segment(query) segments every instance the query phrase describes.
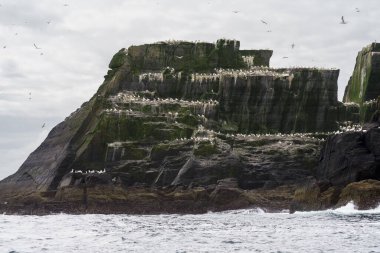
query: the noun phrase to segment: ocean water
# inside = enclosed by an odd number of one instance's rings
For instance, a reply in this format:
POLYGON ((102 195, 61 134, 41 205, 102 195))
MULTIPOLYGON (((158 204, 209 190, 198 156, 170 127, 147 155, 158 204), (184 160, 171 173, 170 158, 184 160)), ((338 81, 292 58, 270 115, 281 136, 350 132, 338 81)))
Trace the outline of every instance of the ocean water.
POLYGON ((0 252, 87 252, 234 252, 380 252, 380 207, 373 210, 363 211, 357 211, 351 203, 346 206, 338 209, 318 212, 299 212, 294 214, 282 213, 266 213, 259 209, 253 209, 194 215, 72 215, 62 214, 43 216, 16 216, 0 215, 0 252))

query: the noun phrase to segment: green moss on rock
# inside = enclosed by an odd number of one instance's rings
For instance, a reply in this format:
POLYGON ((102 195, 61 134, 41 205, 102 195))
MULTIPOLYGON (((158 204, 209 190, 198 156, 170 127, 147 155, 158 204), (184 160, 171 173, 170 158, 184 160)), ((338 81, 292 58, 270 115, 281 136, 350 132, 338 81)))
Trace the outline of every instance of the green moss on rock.
POLYGON ((375 99, 380 95, 380 44, 376 43, 372 43, 372 44, 364 48, 358 55, 356 59, 356 64, 352 75, 346 88, 345 93, 343 100, 345 102, 355 102, 361 104, 366 101, 370 100, 375 99))
POLYGON ((194 155, 197 156, 203 156, 205 157, 220 153, 216 144, 213 144, 209 142, 201 142, 195 147, 194 151, 194 155))
POLYGON ((109 68, 111 69, 115 69, 121 67, 125 62, 127 58, 126 51, 124 48, 119 51, 119 52, 114 55, 109 64, 109 68))

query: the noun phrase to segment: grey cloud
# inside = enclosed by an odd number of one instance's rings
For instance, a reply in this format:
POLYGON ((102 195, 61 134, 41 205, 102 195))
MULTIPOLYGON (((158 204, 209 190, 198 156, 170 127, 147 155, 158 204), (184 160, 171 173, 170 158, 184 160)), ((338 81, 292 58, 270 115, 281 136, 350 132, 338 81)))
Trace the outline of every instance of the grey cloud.
POLYGON ((25 76, 20 69, 16 61, 12 60, 6 60, 1 64, 0 69, 0 76, 5 77, 3 78, 8 78, 12 79, 17 78, 25 78, 25 76))

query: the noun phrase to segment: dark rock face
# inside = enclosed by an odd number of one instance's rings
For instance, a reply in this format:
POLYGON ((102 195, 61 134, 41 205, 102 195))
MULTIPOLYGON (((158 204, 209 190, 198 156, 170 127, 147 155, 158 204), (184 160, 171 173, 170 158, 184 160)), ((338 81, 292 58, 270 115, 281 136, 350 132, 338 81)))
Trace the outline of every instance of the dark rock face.
POLYGON ((338 120, 344 122, 364 122, 363 131, 342 133, 330 136, 324 145, 316 172, 315 179, 307 183, 302 187, 296 190, 295 198, 291 206, 292 211, 299 210, 312 210, 330 208, 343 205, 353 200, 357 207, 362 209, 375 207, 379 202, 379 195, 378 188, 380 177, 380 158, 379 154, 380 132, 380 53, 380 44, 373 43, 362 50, 358 55, 354 72, 345 91, 344 102, 338 108, 338 120))
POLYGON ((269 61, 272 54, 272 50, 239 50, 240 46, 240 42, 235 40, 230 40, 220 39, 216 43, 198 42, 200 43, 170 41, 129 47, 127 51, 128 57, 132 64, 132 69, 137 70, 143 70, 147 72, 154 71, 160 71, 168 66, 173 68, 177 71, 187 70, 198 71, 209 71, 218 68, 243 68, 248 64, 251 66, 269 66, 269 61), (248 61, 249 58, 253 61, 248 61))
POLYGON ((335 135, 329 137, 326 142, 322 151, 319 166, 317 170, 317 179, 322 180, 328 180, 333 185, 346 185, 349 183, 367 179, 380 179, 380 156, 378 144, 380 143, 380 129, 376 128, 364 133, 360 132, 354 132, 335 135))
POLYGON ((338 122, 353 123, 359 123, 360 121, 360 108, 359 104, 355 103, 337 103, 339 104, 337 110, 338 108, 338 122))
POLYGON ((358 132, 348 132, 329 136, 322 149, 319 164, 316 170, 315 179, 306 183, 295 192, 295 197, 291 206, 291 211, 301 210, 306 211, 313 210, 317 210, 342 206, 353 200, 358 208, 363 209, 374 208, 379 202, 380 197, 378 191, 380 176, 380 150, 379 146, 380 140, 380 133, 379 124, 372 123, 368 131, 358 132))
POLYGON ((220 118, 236 125, 240 132, 280 132, 284 133, 297 132, 307 132, 328 131, 337 129, 337 81, 339 70, 296 69, 288 70, 284 69, 273 72, 268 71, 265 75, 241 76, 223 76, 219 82, 220 106, 220 118))
MULTIPOLYGON (((50 211, 119 213, 198 212, 239 208, 257 205, 271 209, 284 209, 290 204, 296 185, 317 177, 326 181, 326 186, 316 194, 321 194, 333 184, 337 185, 377 176, 377 148, 375 144, 378 139, 376 129, 369 131, 365 134, 353 133, 343 137, 330 137, 327 141, 317 173, 318 159, 325 134, 319 133, 338 129, 339 119, 350 120, 357 111, 337 101, 337 86, 338 70, 303 69, 271 69, 266 67, 272 54, 271 50, 239 50, 240 42, 231 40, 220 40, 215 43, 165 42, 136 46, 120 50, 112 59, 104 82, 92 99, 54 128, 38 149, 32 153, 16 173, 0 182, 0 201, 10 203, 3 210, 10 211, 25 210, 50 211)), ((324 198, 328 201, 335 200, 336 191, 330 189, 324 198)))

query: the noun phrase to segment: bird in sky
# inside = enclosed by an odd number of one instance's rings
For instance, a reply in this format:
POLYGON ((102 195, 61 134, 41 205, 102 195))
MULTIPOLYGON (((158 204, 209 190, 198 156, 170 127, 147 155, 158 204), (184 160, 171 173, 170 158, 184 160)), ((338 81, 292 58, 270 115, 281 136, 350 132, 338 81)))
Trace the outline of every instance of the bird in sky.
POLYGON ((263 24, 268 25, 268 23, 266 21, 262 20, 260 20, 263 24))
POLYGON ((232 12, 236 14, 240 12, 241 11, 235 10, 232 12))
POLYGON ((341 23, 339 24, 347 24, 347 23, 344 18, 344 16, 342 16, 341 19, 341 23))
POLYGON ((266 32, 271 33, 272 31, 271 30, 267 30, 266 32))
POLYGON ((62 6, 67 7, 68 7, 68 4, 65 4, 62 6))
POLYGON ((285 56, 281 58, 286 59, 290 57, 285 56))
POLYGON ((4 45, 3 48, 4 49, 8 46, 4 45))
POLYGON ((34 43, 35 44, 33 44, 36 49, 42 49, 40 48, 34 43))
POLYGON ((360 9, 359 8, 355 8, 356 12, 360 12, 360 9))
POLYGON ((44 122, 41 128, 44 128, 45 127, 45 123, 44 122))
POLYGON ((182 56, 175 56, 176 58, 181 59, 184 57, 182 56))
POLYGON ((31 100, 31 92, 29 92, 29 98, 27 99, 31 100))
POLYGON ((52 22, 50 21, 48 21, 45 23, 49 24, 52 22))
POLYGON ((293 43, 292 42, 291 48, 294 49, 295 48, 295 44, 293 43))

